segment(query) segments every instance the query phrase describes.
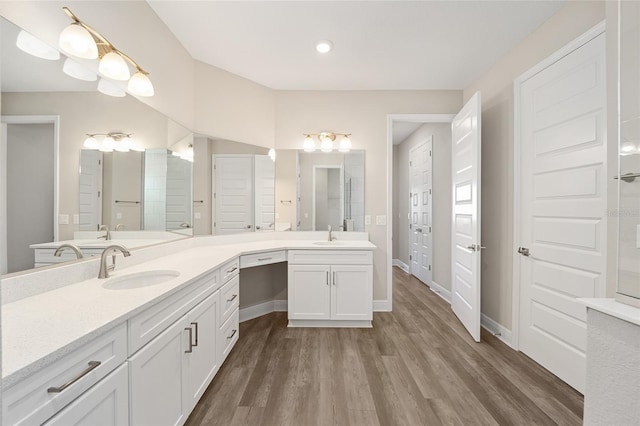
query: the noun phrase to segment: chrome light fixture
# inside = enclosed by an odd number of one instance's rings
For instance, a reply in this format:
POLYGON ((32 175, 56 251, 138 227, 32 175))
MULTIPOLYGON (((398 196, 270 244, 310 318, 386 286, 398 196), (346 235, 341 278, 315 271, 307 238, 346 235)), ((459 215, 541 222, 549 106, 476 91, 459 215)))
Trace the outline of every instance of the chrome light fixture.
POLYGON ((128 152, 131 150, 141 152, 145 150, 141 145, 131 138, 134 133, 113 132, 108 133, 96 133, 88 134, 83 144, 84 148, 106 152, 111 152, 115 151, 122 152, 128 152), (100 141, 95 137, 98 136, 103 137, 102 141, 100 141))
POLYGON ((304 133, 303 151, 308 152, 314 152, 317 147, 314 137, 316 137, 320 143, 319 147, 322 152, 328 153, 334 151, 334 142, 337 136, 343 136, 338 147, 338 152, 349 152, 352 146, 350 138, 351 134, 347 133, 323 132, 318 133, 304 133))
MULTIPOLYGON (((154 95, 154 89, 147 72, 140 67, 133 59, 115 47, 102 35, 74 15, 67 7, 62 7, 66 14, 72 19, 73 23, 63 30, 60 36, 59 45, 63 50, 73 56, 88 59, 99 59, 98 71, 105 77, 115 80, 124 81, 129 80, 127 88, 132 94, 143 97, 149 97, 154 95), (136 70, 132 77, 127 63, 131 64, 136 70)), ((99 91, 113 96, 124 96, 123 91, 117 91, 115 95, 113 90, 101 90, 99 83, 99 91)))

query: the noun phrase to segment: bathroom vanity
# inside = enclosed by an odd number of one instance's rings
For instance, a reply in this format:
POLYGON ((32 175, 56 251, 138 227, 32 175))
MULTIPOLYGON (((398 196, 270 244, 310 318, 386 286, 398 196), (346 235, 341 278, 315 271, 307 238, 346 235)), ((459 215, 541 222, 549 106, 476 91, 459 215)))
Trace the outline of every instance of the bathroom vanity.
POLYGON ((315 240, 285 239, 291 233, 270 233, 242 243, 230 243, 234 237, 208 237, 183 240, 138 250, 118 263, 118 268, 106 279, 96 279, 98 258, 23 275, 2 285, 23 284, 28 294, 19 295, 15 289, 4 291, 9 300, 3 306, 3 424, 96 424, 100 419, 100 424, 183 424, 239 338, 239 269, 288 261, 289 327, 372 327, 372 251, 376 247, 366 240, 328 242, 315 240), (51 287, 37 280, 55 280, 56 274, 64 274, 76 280, 51 287), (91 274, 92 278, 76 279, 91 274))

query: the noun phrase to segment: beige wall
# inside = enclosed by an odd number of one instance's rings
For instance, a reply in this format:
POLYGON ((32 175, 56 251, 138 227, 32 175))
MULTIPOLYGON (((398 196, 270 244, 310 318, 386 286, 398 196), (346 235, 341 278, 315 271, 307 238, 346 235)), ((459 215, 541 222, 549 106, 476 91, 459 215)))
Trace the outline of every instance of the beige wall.
POLYGON ((298 151, 292 149, 288 150, 277 150, 276 160, 275 164, 276 170, 275 195, 275 202, 276 222, 290 223, 292 231, 297 229, 297 178, 296 174, 297 166, 297 159, 298 151))
POLYGON ((394 235, 394 242, 398 242, 392 258, 400 260, 410 266, 409 256, 410 252, 409 207, 408 195, 410 191, 409 158, 411 149, 426 141, 428 137, 433 136, 433 143, 432 147, 433 155, 433 222, 433 258, 432 262, 433 281, 447 290, 451 290, 451 208, 452 204, 451 175, 451 125, 447 123, 439 124, 423 124, 394 150, 394 183, 397 183, 398 199, 394 207, 394 229, 398 229, 394 235))
MULTIPOLYGON (((195 65, 194 60, 145 1, 1 1, 0 6, 0 14, 10 21, 35 35, 52 46, 57 46, 59 33, 72 22, 62 10, 62 6, 67 6, 80 18, 105 36, 115 46, 133 58, 149 73, 155 88, 155 96, 147 98, 140 98, 141 101, 190 129, 194 129, 194 97, 196 86, 193 78, 195 65)), ((97 69, 97 61, 86 61, 92 65, 97 69)))
MULTIPOLYGON (((353 149, 366 149, 365 180, 365 192, 366 214, 372 215, 372 225, 367 225, 365 230, 370 233, 370 240, 378 247, 374 254, 374 300, 386 300, 387 278, 387 256, 393 248, 387 245, 387 226, 375 226, 375 215, 387 215, 387 205, 390 194, 386 193, 387 183, 388 150, 387 133, 387 114, 402 114, 455 113, 461 108, 461 92, 454 90, 449 91, 276 91, 276 146, 280 149, 301 149, 304 133, 325 131, 348 132, 352 134, 353 149)), ((392 218, 388 217, 388 226, 392 226, 392 218)))
MULTIPOLYGON (((2 93, 2 115, 56 115, 60 116, 59 143, 59 214, 69 214, 71 219, 79 211, 79 178, 78 169, 81 149, 87 133, 106 133, 112 131, 134 132, 134 138, 146 148, 167 148, 168 118, 132 97, 115 98, 96 92, 73 92, 35 93, 2 93)), ((59 225, 59 240, 73 239, 73 231, 78 230, 78 225, 59 225)))
POLYGON ((512 290, 513 190, 513 166, 514 122, 513 83, 514 79, 601 21, 605 19, 605 3, 581 1, 568 4, 495 64, 480 78, 464 89, 464 101, 468 100, 477 90, 482 91, 482 244, 488 248, 482 252, 482 312, 507 328, 512 328, 512 290))

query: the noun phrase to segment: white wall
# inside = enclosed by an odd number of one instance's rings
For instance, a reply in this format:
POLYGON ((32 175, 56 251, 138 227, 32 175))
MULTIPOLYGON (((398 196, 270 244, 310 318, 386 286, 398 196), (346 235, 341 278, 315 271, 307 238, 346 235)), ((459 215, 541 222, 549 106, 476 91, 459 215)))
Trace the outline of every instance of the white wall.
POLYGON ((294 150, 277 150, 276 161, 275 165, 276 169, 275 195, 276 211, 276 222, 290 223, 292 231, 297 229, 297 182, 296 169, 298 151, 294 150))
POLYGON ((394 208, 393 226, 396 231, 393 241, 398 243, 394 250, 393 258, 410 265, 409 257, 411 236, 408 215, 410 211, 410 204, 408 195, 410 191, 409 155, 411 150, 425 141, 429 136, 433 136, 433 199, 432 219, 433 237, 433 281, 447 290, 451 290, 451 222, 452 214, 451 164, 451 125, 447 123, 427 123, 420 127, 406 139, 394 150, 395 156, 394 183, 397 183, 398 198, 394 208))
MULTIPOLYGON (((387 184, 388 145, 387 138, 387 114, 441 114, 456 113, 461 107, 461 92, 454 90, 450 91, 276 91, 276 138, 277 148, 288 149, 298 149, 302 147, 303 133, 326 131, 345 132, 352 133, 351 139, 354 149, 365 149, 365 194, 366 214, 372 215, 372 225, 368 225, 365 230, 370 233, 370 240, 378 247, 374 254, 374 300, 387 300, 387 257, 393 247, 387 245, 387 226, 375 226, 375 215, 387 215, 387 202, 391 194, 386 192, 387 184)), ((388 217, 388 226, 392 226, 392 220, 388 217)))
POLYGON ((480 78, 464 89, 464 101, 468 100, 477 90, 482 91, 482 219, 482 244, 488 248, 482 252, 482 312, 507 328, 512 328, 512 290, 513 190, 513 170, 514 124, 513 80, 542 60, 605 19, 605 2, 568 2, 568 4, 495 64, 480 78))

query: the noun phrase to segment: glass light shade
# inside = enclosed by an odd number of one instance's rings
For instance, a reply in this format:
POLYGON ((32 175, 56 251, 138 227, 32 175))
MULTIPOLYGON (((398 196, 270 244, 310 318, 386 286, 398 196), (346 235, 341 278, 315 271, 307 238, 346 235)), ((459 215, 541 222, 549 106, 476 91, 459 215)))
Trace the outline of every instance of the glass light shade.
POLYGON ((316 150, 314 139, 310 136, 306 136, 304 140, 303 147, 304 151, 307 152, 312 152, 316 150))
POLYGON ((103 56, 99 63, 99 72, 106 77, 116 80, 128 80, 130 77, 130 72, 127 64, 123 57, 114 51, 112 51, 103 56))
POLYGON ((273 162, 275 162, 276 156, 276 152, 274 148, 270 148, 268 152, 268 155, 273 162))
POLYGON ((327 53, 332 50, 333 46, 332 42, 328 40, 321 40, 317 42, 316 46, 316 50, 320 53, 327 53))
POLYGON ((95 149, 99 149, 100 145, 100 144, 93 136, 89 136, 84 142, 83 145, 85 148, 95 150, 95 149))
POLYGON ((63 72, 68 75, 74 78, 85 81, 97 81, 97 75, 93 72, 88 69, 71 58, 67 58, 64 63, 63 68, 63 72))
POLYGON ((126 96, 126 92, 119 87, 112 83, 104 79, 100 79, 98 86, 98 91, 106 95, 117 97, 122 97, 126 96))
POLYGON ((638 153, 640 153, 640 150, 633 141, 629 140, 623 140, 620 146, 620 155, 628 155, 638 153))
POLYGON ((23 51, 33 56, 43 59, 52 60, 56 60, 60 59, 60 54, 58 51, 26 31, 21 30, 18 35, 16 42, 16 46, 23 51))
POLYGON ((351 149, 352 144, 351 143, 350 138, 346 135, 342 137, 342 138, 339 145, 339 152, 349 152, 351 149))
POLYGON ((148 76, 139 71, 133 75, 129 81, 128 86, 128 90, 133 94, 139 96, 146 97, 150 97, 154 95, 154 88, 148 76))
POLYGON ((130 151, 128 137, 127 139, 126 137, 119 140, 116 140, 115 143, 114 150, 120 152, 128 152, 130 151))
POLYGON ((108 136, 101 142, 99 150, 103 152, 111 152, 115 149, 116 145, 116 144, 115 140, 111 137, 108 136))
POLYGON ((78 24, 74 23, 63 30, 59 38, 59 45, 62 50, 74 56, 87 59, 96 59, 98 56, 97 46, 91 34, 84 28, 78 24))
POLYGON ((171 152, 172 156, 181 157, 183 156, 178 152, 176 151, 173 151, 171 152))
POLYGON ((320 150, 323 152, 327 153, 332 151, 333 149, 333 143, 330 138, 326 137, 324 137, 321 142, 320 150))

